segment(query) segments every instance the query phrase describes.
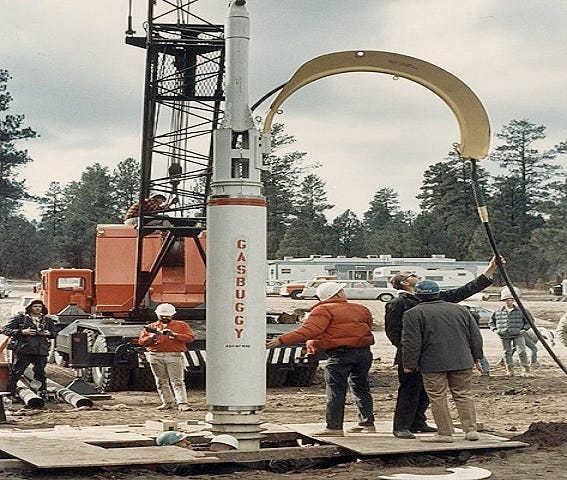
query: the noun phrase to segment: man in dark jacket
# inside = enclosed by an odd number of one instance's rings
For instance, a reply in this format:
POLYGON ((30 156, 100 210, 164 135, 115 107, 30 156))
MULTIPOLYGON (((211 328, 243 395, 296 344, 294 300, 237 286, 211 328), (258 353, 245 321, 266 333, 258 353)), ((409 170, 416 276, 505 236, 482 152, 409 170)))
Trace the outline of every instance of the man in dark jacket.
POLYGON ((312 435, 317 436, 343 436, 344 411, 347 390, 350 385, 358 411, 358 424, 350 429, 348 433, 370 433, 376 431, 374 422, 373 401, 369 388, 368 373, 372 363, 372 354, 369 346, 375 342, 372 330, 372 314, 365 306, 347 301, 343 283, 325 282, 317 287, 317 296, 321 301, 314 306, 309 316, 301 327, 267 342, 267 348, 275 348, 279 346, 310 341, 310 348, 315 351, 325 350, 328 358, 325 368, 326 394, 327 398, 326 411, 326 428, 312 435))
MULTIPOLYGON (((396 437, 404 439, 412 439, 416 437, 412 433, 433 432, 437 430, 427 425, 425 413, 429 405, 429 399, 423 385, 421 374, 417 372, 406 373, 403 369, 402 354, 402 320, 404 312, 418 305, 420 301, 414 294, 414 287, 421 277, 410 272, 403 272, 392 277, 390 281, 395 288, 403 291, 393 300, 386 305, 385 324, 386 335, 397 350, 394 363, 398 365, 398 373, 399 385, 393 423, 393 432, 396 437)), ((483 290, 492 284, 491 278, 497 268, 497 263, 493 257, 484 273, 474 280, 458 288, 440 292, 440 298, 446 302, 457 303, 483 290)))
POLYGON ((54 321, 47 314, 47 308, 41 300, 34 300, 25 308, 25 313, 14 317, 3 328, 2 333, 15 340, 15 345, 12 350, 14 356, 7 388, 10 393, 15 396, 17 391, 17 383, 29 365, 33 364, 34 379, 40 382, 40 391, 46 389, 46 380, 45 369, 50 346, 49 340, 56 337, 54 321))
POLYGON ((433 416, 438 427, 438 434, 420 439, 426 442, 453 442, 454 429, 447 401, 447 390, 451 392, 465 435, 465 440, 475 441, 479 438, 476 428, 476 413, 471 391, 474 365, 484 356, 482 347, 483 341, 477 323, 465 307, 441 300, 439 286, 435 281, 425 280, 415 284, 415 294, 420 298, 421 303, 403 314, 402 349, 403 366, 406 373, 421 372, 425 389, 430 398, 433 416))

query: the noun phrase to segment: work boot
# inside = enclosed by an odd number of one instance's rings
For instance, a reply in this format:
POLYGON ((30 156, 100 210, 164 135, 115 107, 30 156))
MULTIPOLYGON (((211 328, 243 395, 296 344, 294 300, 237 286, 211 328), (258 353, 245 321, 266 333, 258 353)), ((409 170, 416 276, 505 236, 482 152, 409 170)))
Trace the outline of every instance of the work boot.
POLYGON ((396 438, 405 439, 415 439, 416 437, 415 435, 408 430, 400 430, 398 431, 394 431, 393 434, 396 438))
POLYGON ((434 433, 438 431, 439 430, 435 427, 429 426, 428 424, 424 424, 419 426, 414 428, 415 427, 410 428, 410 432, 415 433, 434 433))
POLYGON ((192 410, 187 404, 179 404, 178 406, 178 410, 181 412, 193 411, 192 410))
POLYGON ((364 426, 360 425, 356 425, 347 429, 346 428, 346 433, 375 433, 377 428, 373 425, 364 426))
POLYGON ((514 377, 515 375, 514 368, 511 366, 506 366, 506 375, 510 377, 514 377))
POLYGON ((175 405, 164 403, 159 406, 155 408, 158 410, 169 410, 174 408, 174 406, 175 405))
POLYGON ((343 429, 339 430, 325 428, 321 430, 316 432, 312 432, 312 436, 317 437, 344 437, 344 433, 343 429))
POLYGON ((530 377, 531 376, 530 371, 530 366, 528 365, 524 365, 522 366, 523 370, 522 376, 526 377, 530 377))

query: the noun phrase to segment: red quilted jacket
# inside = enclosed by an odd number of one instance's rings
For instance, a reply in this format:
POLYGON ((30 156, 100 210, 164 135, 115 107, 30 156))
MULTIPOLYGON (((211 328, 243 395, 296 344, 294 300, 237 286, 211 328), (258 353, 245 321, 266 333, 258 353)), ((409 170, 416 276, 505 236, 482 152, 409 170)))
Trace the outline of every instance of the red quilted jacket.
POLYGON ((374 337, 372 333, 372 315, 368 308, 356 303, 349 303, 346 299, 332 298, 331 299, 317 303, 305 322, 300 328, 279 337, 280 342, 288 345, 312 340, 311 345, 315 350, 327 350, 342 347, 352 347, 356 348, 368 346, 374 344, 374 337))

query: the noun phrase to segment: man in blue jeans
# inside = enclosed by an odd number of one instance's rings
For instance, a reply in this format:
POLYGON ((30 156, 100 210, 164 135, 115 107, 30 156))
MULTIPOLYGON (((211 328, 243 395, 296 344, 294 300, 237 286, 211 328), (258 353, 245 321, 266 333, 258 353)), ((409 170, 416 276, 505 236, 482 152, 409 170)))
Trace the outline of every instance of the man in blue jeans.
POLYGON ((350 386, 358 411, 358 425, 348 430, 349 433, 360 433, 375 432, 373 409, 373 400, 369 390, 368 373, 372 363, 372 354, 369 347, 375 342, 372 332, 372 314, 365 306, 347 301, 344 291, 344 283, 326 282, 317 287, 316 295, 321 300, 313 308, 310 315, 301 327, 267 342, 267 347, 271 348, 309 341, 309 350, 314 351, 325 350, 328 358, 325 370, 326 392, 327 399, 326 408, 326 428, 312 435, 317 436, 344 436, 343 428, 346 393, 350 386))

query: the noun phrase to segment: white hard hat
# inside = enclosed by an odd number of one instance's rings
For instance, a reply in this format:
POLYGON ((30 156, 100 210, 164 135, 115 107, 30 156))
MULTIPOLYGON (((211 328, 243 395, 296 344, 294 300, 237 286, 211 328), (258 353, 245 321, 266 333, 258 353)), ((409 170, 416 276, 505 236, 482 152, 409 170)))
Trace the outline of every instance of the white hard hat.
MULTIPOLYGON (((512 299, 514 298, 509 288, 508 287, 504 287, 500 292, 500 300, 512 299)), ((521 292, 519 288, 515 287, 513 287, 515 292, 520 299, 521 296, 521 292)))
POLYGON ((341 290, 347 285, 345 283, 329 282, 325 282, 317 287, 316 292, 317 297, 322 301, 330 298, 337 294, 341 290))
POLYGON ((171 304, 167 303, 163 303, 163 304, 158 305, 155 310, 155 312, 158 317, 165 316, 171 316, 175 315, 176 311, 175 307, 171 304))
POLYGON ((230 435, 224 434, 223 434, 215 436, 211 441, 211 445, 213 443, 220 443, 231 447, 235 449, 239 449, 239 440, 234 437, 230 435))

